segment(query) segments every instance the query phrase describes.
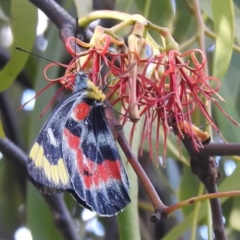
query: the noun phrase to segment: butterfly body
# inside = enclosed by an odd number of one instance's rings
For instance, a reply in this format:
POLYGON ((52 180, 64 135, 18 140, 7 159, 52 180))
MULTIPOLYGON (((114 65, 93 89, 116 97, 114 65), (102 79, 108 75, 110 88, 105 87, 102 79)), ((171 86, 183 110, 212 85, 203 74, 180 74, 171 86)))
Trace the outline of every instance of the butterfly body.
POLYGON ((39 134, 29 154, 28 167, 28 171, 31 177, 43 193, 51 194, 57 192, 67 191, 71 192, 77 201, 85 207, 94 211, 103 216, 111 216, 116 214, 124 208, 130 201, 128 194, 129 186, 127 175, 120 158, 116 144, 105 116, 103 104, 105 96, 87 77, 83 72, 79 72, 76 76, 73 92, 56 107, 48 121, 45 124, 39 134))

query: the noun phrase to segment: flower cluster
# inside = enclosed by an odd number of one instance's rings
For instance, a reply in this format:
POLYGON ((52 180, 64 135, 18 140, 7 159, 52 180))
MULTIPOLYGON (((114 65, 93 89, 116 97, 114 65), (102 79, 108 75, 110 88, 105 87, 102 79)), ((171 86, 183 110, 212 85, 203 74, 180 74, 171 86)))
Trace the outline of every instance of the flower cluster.
MULTIPOLYGON (((66 89, 72 89, 73 84, 76 73, 80 70, 85 71, 89 76, 93 83, 100 87, 109 86, 106 95, 107 99, 113 106, 120 102, 122 115, 119 119, 123 126, 129 119, 134 123, 130 135, 130 145, 132 140, 135 127, 139 119, 142 119, 143 126, 142 130, 141 149, 145 140, 149 140, 150 154, 152 153, 153 124, 156 124, 156 150, 158 153, 160 126, 164 134, 164 157, 166 154, 166 145, 168 132, 173 128, 178 135, 179 138, 183 138, 187 135, 192 139, 195 149, 199 148, 209 135, 193 125, 191 118, 192 113, 196 110, 200 110, 205 118, 212 127, 218 132, 220 131, 206 109, 207 103, 212 102, 215 104, 230 118, 221 108, 218 103, 218 100, 223 100, 217 93, 220 87, 220 81, 213 77, 206 76, 204 72, 204 67, 206 63, 206 58, 203 52, 198 49, 194 49, 185 53, 181 53, 178 48, 178 44, 174 41, 167 29, 156 26, 138 16, 131 17, 131 22, 134 26, 132 31, 127 39, 127 43, 115 33, 121 27, 126 25, 124 21, 110 29, 105 29, 99 26, 96 27, 93 36, 88 44, 78 39, 71 37, 66 42, 66 47, 68 51, 74 58, 66 68, 66 74, 61 78, 56 80, 60 82, 66 89), (164 47, 159 46, 152 38, 146 30, 151 27, 158 31, 163 39, 164 47), (85 50, 80 53, 78 53, 72 48, 76 44, 85 50), (103 66, 109 70, 102 78, 100 74, 103 66)), ((47 69, 54 64, 49 64, 45 70, 45 74, 47 69)))

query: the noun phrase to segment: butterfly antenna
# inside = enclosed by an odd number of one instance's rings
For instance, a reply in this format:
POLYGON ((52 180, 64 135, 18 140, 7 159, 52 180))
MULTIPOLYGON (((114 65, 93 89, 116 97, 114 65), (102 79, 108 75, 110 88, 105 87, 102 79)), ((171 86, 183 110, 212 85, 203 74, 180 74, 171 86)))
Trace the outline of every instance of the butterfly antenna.
POLYGON ((43 59, 49 62, 55 63, 56 64, 60 66, 62 66, 57 62, 53 61, 49 59, 37 54, 23 49, 19 47, 15 47, 15 49, 29 54, 43 59))
MULTIPOLYGON (((63 67, 64 65, 57 62, 51 60, 35 53, 25 50, 19 47, 15 47, 15 49, 21 51, 25 53, 27 53, 36 57, 38 57, 52 63, 56 64, 58 66, 63 67)), ((36 95, 26 102, 20 107, 19 106, 18 110, 22 110, 26 105, 34 99, 35 99, 40 95, 47 89, 51 86, 55 84, 55 82, 52 82, 38 92, 36 95)), ((64 86, 62 86, 58 91, 54 97, 52 98, 50 102, 40 114, 39 117, 40 119, 44 114, 50 107, 56 99, 60 93, 64 88, 64 86)))
POLYGON ((130 117, 122 113, 117 110, 107 102, 104 103, 114 111, 120 115, 121 115, 132 120, 138 120, 140 119, 130 117))
MULTIPOLYGON (((80 72, 81 70, 81 64, 79 60, 81 59, 77 59, 77 44, 75 40, 74 50, 75 54, 75 66, 77 74, 78 72, 78 67, 79 67, 80 72), (78 66, 76 65, 78 64, 78 66)), ((76 40, 77 37, 78 23, 78 16, 76 19, 75 37, 76 40)))
MULTIPOLYGON (((110 83, 112 81, 118 78, 123 77, 127 74, 129 70, 133 68, 134 65, 135 67, 135 63, 133 64, 131 64, 133 65, 129 67, 127 71, 121 74, 120 75, 110 79, 108 81, 102 90, 102 92, 104 92, 110 83)), ((114 108, 108 103, 106 101, 106 105, 108 106, 113 110, 120 115, 121 115, 132 120, 138 120, 140 119, 130 117, 126 115, 121 113, 121 112, 118 111, 114 108)))

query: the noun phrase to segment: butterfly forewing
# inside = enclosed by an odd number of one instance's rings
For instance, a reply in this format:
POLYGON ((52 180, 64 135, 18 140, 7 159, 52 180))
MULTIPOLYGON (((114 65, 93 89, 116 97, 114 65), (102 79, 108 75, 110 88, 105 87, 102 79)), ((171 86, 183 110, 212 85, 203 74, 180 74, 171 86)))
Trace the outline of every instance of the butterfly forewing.
POLYGON ((36 140, 30 152, 27 167, 29 174, 33 180, 42 186, 41 190, 45 193, 50 193, 62 191, 71 188, 71 183, 64 160, 62 156, 62 135, 64 127, 69 111, 79 94, 72 94, 60 103, 54 110, 49 120, 45 123, 36 140))

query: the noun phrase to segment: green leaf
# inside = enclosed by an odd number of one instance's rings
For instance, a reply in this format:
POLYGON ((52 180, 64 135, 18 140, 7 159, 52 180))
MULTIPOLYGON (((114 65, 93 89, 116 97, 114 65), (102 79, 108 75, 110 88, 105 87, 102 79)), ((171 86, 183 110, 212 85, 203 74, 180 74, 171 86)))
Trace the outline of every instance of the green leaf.
POLYGON ((238 224, 240 211, 240 205, 239 198, 233 198, 232 201, 232 210, 230 211, 230 215, 228 219, 229 219, 229 224, 234 230, 235 228, 235 230, 240 232, 240 225, 238 224))
POLYGON ((139 222, 138 209, 138 184, 137 177, 134 171, 130 165, 129 163, 126 167, 127 173, 128 171, 128 176, 131 190, 130 188, 129 194, 131 199, 131 203, 126 207, 122 213, 119 213, 117 217, 118 221, 119 230, 120 238, 122 240, 130 240, 134 239, 135 240, 139 240, 141 239, 140 234, 139 222))
MULTIPOLYGON (((24 178, 17 168, 8 159, 7 161, 5 158, 0 161, 0 196, 1 194, 0 203, 0 215, 1 229, 4 229, 4 231, 9 237, 8 239, 12 238, 12 235, 22 222, 23 212, 20 206, 23 206, 25 197, 25 183, 24 178)), ((2 232, 0 229, 0 236, 2 237, 2 232)))
POLYGON ((205 13, 203 14, 205 14, 211 19, 213 19, 213 14, 212 10, 211 1, 209 0, 203 0, 199 1, 199 2, 201 10, 205 13))
MULTIPOLYGON (((219 94, 225 99, 226 103, 218 102, 223 108, 232 118, 238 122, 240 121, 240 107, 239 109, 240 94, 239 92, 240 82, 238 81, 239 77, 239 66, 240 56, 238 53, 234 52, 228 69, 226 73, 221 82, 221 88, 219 94)), ((228 118, 224 116, 224 115, 218 108, 213 105, 214 117, 221 132, 225 139, 229 142, 234 142, 239 141, 239 128, 230 122, 228 118)))
MULTIPOLYGON (((179 193, 179 200, 182 201, 198 195, 198 194, 200 183, 197 177, 198 176, 193 175, 192 171, 191 171, 190 167, 184 167, 183 172, 181 184, 181 188, 180 186, 181 191, 179 193)), ((190 213, 193 209, 192 210, 192 206, 189 206, 182 209, 182 210, 185 214, 186 215, 190 213)))
MULTIPOLYGON (((139 222, 138 209, 138 182, 137 177, 134 171, 129 163, 128 164, 128 165, 125 164, 129 179, 130 187, 129 196, 130 194, 131 203, 127 206, 123 212, 118 214, 117 218, 118 222, 120 237, 121 240, 139 240, 141 239, 140 234, 139 222)), ((132 148, 134 154, 137 154, 139 145, 139 143, 138 139, 140 139, 140 131, 136 131, 134 135, 133 143, 132 148)), ((131 123, 127 123, 124 128, 125 133, 130 133, 130 129, 131 123)), ((126 163, 126 158, 122 152, 121 150, 122 161, 126 163)), ((128 136, 127 134, 125 135, 128 136)))
POLYGON ((239 32, 240 26, 240 11, 239 7, 235 6, 234 7, 234 11, 235 21, 235 25, 234 23, 235 27, 235 39, 238 44, 239 46, 240 44, 240 30, 239 32))
POLYGON ((174 29, 173 36, 175 40, 179 43, 180 43, 184 40, 187 40, 188 37, 195 34, 194 20, 195 19, 193 15, 185 1, 176 1, 176 16, 174 29))
POLYGON ((168 27, 166 28, 172 29, 173 25, 174 15, 172 1, 170 0, 160 0, 162 1, 156 0, 135 0, 136 5, 137 5, 139 10, 142 11, 141 14, 153 23, 163 27, 168 27))
POLYGON ((78 18, 83 17, 90 13, 92 8, 92 4, 91 2, 87 0, 81 1, 81 5, 79 1, 80 0, 74 0, 75 5, 77 13, 77 16, 80 17, 78 18))
POLYGON ((0 120, 0 138, 4 138, 5 137, 5 133, 3 127, 1 119, 0 120))
POLYGON ((32 233, 33 237, 34 240, 49 240, 56 239, 60 240, 63 239, 58 230, 57 230, 53 221, 53 217, 51 212, 48 206, 38 190, 30 183, 28 183, 27 204, 28 216, 27 221, 28 219, 28 226, 29 226, 32 233))
POLYGON ((0 12, 0 19, 4 21, 10 20, 7 18, 10 16, 11 0, 8 1, 2 0, 0 2, 1 9, 0 12))
POLYGON ((10 60, 5 66, 0 73, 0 91, 7 89, 13 82, 16 78, 19 73, 23 68, 29 56, 28 54, 23 54, 16 50, 15 49, 16 46, 19 46, 25 49, 32 49, 34 42, 36 34, 37 16, 37 9, 29 2, 25 0, 11 0, 11 18, 13 38, 13 43, 10 50, 11 54, 10 60))
POLYGON ((234 29, 234 17, 233 4, 232 0, 212 0, 213 19, 215 32, 216 36, 216 41, 214 58, 213 71, 213 75, 218 78, 221 78, 225 73, 228 68, 231 58, 233 49, 234 29))

